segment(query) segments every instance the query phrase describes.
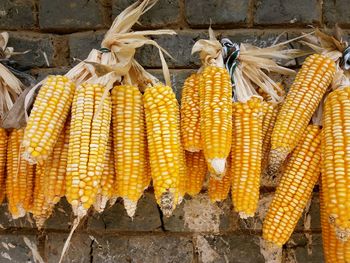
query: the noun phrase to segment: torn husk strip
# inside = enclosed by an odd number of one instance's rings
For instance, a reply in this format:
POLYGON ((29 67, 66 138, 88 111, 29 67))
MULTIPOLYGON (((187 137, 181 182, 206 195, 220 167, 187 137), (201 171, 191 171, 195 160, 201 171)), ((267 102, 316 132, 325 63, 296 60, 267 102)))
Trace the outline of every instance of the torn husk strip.
POLYGON ((222 47, 220 42, 216 39, 215 34, 211 27, 209 29, 209 40, 201 39, 196 42, 193 47, 192 50, 191 54, 193 54, 197 52, 199 52, 199 54, 202 66, 199 70, 199 72, 204 68, 202 67, 211 66, 217 66, 223 68, 225 67, 222 55, 222 47))

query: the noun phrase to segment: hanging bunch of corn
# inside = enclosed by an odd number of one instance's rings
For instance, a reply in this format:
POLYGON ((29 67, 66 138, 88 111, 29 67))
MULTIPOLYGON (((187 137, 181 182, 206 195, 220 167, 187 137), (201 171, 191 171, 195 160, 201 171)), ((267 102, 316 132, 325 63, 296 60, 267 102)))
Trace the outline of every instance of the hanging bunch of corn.
MULTIPOLYGON (((202 149, 208 164, 209 171, 214 175, 222 178, 225 172, 226 162, 231 146, 232 122, 232 104, 231 106, 232 91, 229 74, 225 68, 223 62, 220 43, 216 38, 212 29, 209 27, 209 40, 202 39, 196 42, 192 49, 192 53, 199 52, 202 64, 199 75, 195 75, 185 83, 185 96, 187 89, 191 89, 191 102, 185 102, 184 108, 181 115, 190 120, 192 125, 190 129, 196 136, 190 138, 191 134, 187 134, 188 130, 183 131, 184 142, 192 140, 198 144, 194 150, 202 149), (198 121, 200 121, 200 131, 198 128, 198 121), (198 137, 201 137, 201 143, 198 142, 198 137), (185 116, 192 115, 192 119, 185 116)), ((185 145, 188 149, 193 151, 193 149, 189 148, 185 145)), ((181 128, 186 129, 187 125, 181 128)))
POLYGON ((4 124, 3 122, 6 117, 8 113, 13 107, 15 101, 18 97, 24 87, 22 83, 11 71, 4 63, 6 62, 6 59, 10 58, 14 51, 12 47, 7 47, 9 36, 8 32, 2 32, 0 35, 0 59, 3 61, 0 64, 0 205, 5 197, 6 175, 5 167, 6 165, 6 157, 8 136, 7 131, 3 128, 4 124))
POLYGON ((270 98, 276 104, 281 101, 280 88, 265 72, 275 72, 281 74, 292 74, 295 72, 277 64, 273 59, 291 59, 302 54, 302 51, 287 49, 285 43, 280 44, 265 48, 260 48, 247 44, 236 45, 227 39, 223 39, 224 53, 226 66, 231 75, 233 86, 233 100, 232 109, 233 127, 231 157, 232 159, 231 167, 232 171, 232 199, 235 211, 239 213, 242 218, 253 217, 258 205, 262 157, 263 121, 264 104, 263 99, 258 93, 258 87, 262 89, 270 98))
POLYGON ((316 30, 315 36, 305 35, 306 41, 300 41, 316 51, 316 53, 306 58, 291 87, 279 112, 275 126, 271 138, 271 151, 269 163, 268 172, 271 177, 276 177, 279 169, 289 153, 296 147, 310 121, 312 115, 322 98, 330 84, 335 73, 335 61, 339 60, 342 50, 338 51, 341 47, 340 42, 336 43, 334 41, 335 39, 316 30))

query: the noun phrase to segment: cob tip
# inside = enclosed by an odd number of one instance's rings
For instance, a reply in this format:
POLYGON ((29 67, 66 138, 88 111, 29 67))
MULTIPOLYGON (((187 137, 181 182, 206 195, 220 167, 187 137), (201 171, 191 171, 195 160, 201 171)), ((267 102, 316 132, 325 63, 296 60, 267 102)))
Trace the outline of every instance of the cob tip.
POLYGON ((248 214, 244 212, 239 212, 239 215, 241 219, 248 219, 250 217, 254 217, 254 214, 248 214))
POLYGON ((167 217, 170 217, 174 209, 174 203, 175 203, 174 199, 174 194, 169 191, 169 189, 167 189, 166 192, 165 192, 161 195, 160 206, 161 209, 163 214, 167 217))
POLYGON ((46 220, 46 218, 42 216, 35 217, 34 215, 35 222, 38 230, 41 230, 43 227, 46 220))
POLYGON ((25 216, 26 214, 26 210, 21 206, 23 205, 17 205, 17 212, 15 213, 11 213, 12 217, 12 219, 17 219, 25 216))
POLYGON ((131 200, 127 198, 123 198, 124 204, 125 209, 127 213, 130 218, 133 218, 135 214, 137 206, 137 202, 131 201, 131 200))
POLYGON ((226 163, 226 159, 224 158, 215 158, 211 160, 209 160, 209 162, 215 173, 215 174, 220 175, 224 174, 225 170, 226 163))
POLYGON ((347 242, 349 240, 350 236, 350 231, 349 229, 345 229, 335 226, 335 233, 337 238, 342 242, 347 242))
POLYGON ((260 238, 260 251, 263 256, 265 260, 265 262, 272 263, 277 263, 282 262, 282 258, 283 254, 282 255, 283 249, 282 251, 282 246, 279 246, 263 238, 260 238))
POLYGON ((30 165, 33 165, 37 163, 37 161, 33 158, 29 152, 24 151, 22 154, 23 159, 27 161, 30 165))
POLYGON ((284 161, 287 157, 288 156, 288 152, 284 150, 276 149, 270 151, 269 160, 268 166, 266 172, 268 176, 268 179, 272 182, 277 182, 280 176, 280 172, 281 166, 282 166, 284 161))
POLYGON ((108 201, 108 197, 101 195, 97 195, 96 198, 96 200, 94 204, 93 203, 94 208, 98 213, 102 213, 104 210, 106 206, 108 201))

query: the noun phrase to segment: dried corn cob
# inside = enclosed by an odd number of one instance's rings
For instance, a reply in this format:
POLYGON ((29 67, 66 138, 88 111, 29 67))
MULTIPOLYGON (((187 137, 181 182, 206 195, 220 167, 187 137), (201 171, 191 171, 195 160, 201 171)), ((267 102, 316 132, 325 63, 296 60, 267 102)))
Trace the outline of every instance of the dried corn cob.
POLYGON ((224 201, 227 197, 230 190, 232 178, 232 174, 231 161, 229 160, 228 159, 227 166, 224 176, 221 180, 216 179, 215 176, 210 176, 209 181, 208 194, 211 201, 212 202, 219 202, 224 201))
POLYGON ((194 73, 188 77, 185 81, 182 91, 181 106, 181 130, 182 138, 184 149, 190 152, 197 152, 202 150, 201 136, 200 121, 200 117, 199 84, 200 74, 194 73))
POLYGON ((182 202, 185 195, 187 193, 189 180, 187 175, 187 171, 186 162, 185 152, 182 147, 179 147, 180 163, 179 185, 179 195, 178 204, 180 204, 182 202))
POLYGON ((84 83, 76 89, 72 107, 72 114, 69 143, 68 158, 66 180, 66 196, 68 201, 72 206, 74 214, 81 218, 85 215, 90 206, 96 201, 96 197, 100 183, 106 154, 111 118, 111 100, 109 92, 103 102, 102 99, 105 88, 102 84, 98 84, 84 83), (100 104, 103 107, 99 108, 100 104))
POLYGON ((325 56, 317 54, 314 54, 306 58, 302 67, 299 71, 293 83, 279 112, 271 138, 271 151, 269 165, 269 171, 270 175, 275 175, 284 160, 291 151, 296 147, 314 112, 331 82, 335 73, 335 64, 333 60, 325 56))
POLYGON ((181 169, 181 145, 179 121, 179 112, 178 103, 172 90, 169 86, 164 86, 160 84, 147 88, 144 94, 144 103, 146 120, 148 148, 152 176, 156 199, 165 216, 170 216, 179 200, 180 195, 179 190, 179 185, 181 169))
POLYGON ((263 110, 263 114, 262 135, 262 164, 261 166, 263 171, 266 166, 268 161, 268 159, 271 146, 271 137, 272 133, 277 117, 280 106, 279 104, 272 102, 266 102, 264 105, 263 110))
POLYGON ((34 196, 34 199, 32 212, 38 228, 41 229, 45 222, 51 215, 54 207, 65 194, 65 180, 67 164, 68 154, 69 132, 70 125, 68 120, 64 129, 61 133, 50 156, 41 164, 36 165, 34 196))
POLYGON ((144 112, 142 95, 138 88, 134 86, 115 86, 112 91, 113 117, 114 152, 115 160, 116 186, 116 196, 123 198, 125 208, 129 216, 133 217, 136 211, 137 203, 150 182, 150 178, 146 171, 146 153, 147 149, 146 138, 144 112), (145 178, 149 183, 145 184, 145 178))
POLYGON ((35 166, 31 165, 22 158, 21 159, 21 155, 24 149, 20 146, 23 138, 24 130, 20 129, 18 130, 12 130, 9 135, 8 141, 7 154, 7 165, 6 192, 8 203, 9 210, 13 218, 17 218, 22 217, 32 208, 34 185, 34 180, 35 166))
POLYGON ((297 146, 293 152, 288 162, 271 204, 265 218, 263 226, 263 238, 273 243, 278 246, 282 246, 288 241, 312 193, 314 187, 320 175, 321 149, 321 128, 317 125, 308 125, 297 146))
POLYGON ((113 196, 113 188, 115 187, 116 181, 114 162, 115 162, 113 150, 113 135, 112 137, 113 132, 111 130, 110 133, 106 151, 106 157, 104 161, 103 170, 101 177, 99 191, 96 198, 96 202, 94 203, 94 207, 96 211, 100 213, 104 211, 105 208, 107 203, 113 196))
POLYGON ((75 86, 67 77, 61 76, 49 76, 40 89, 29 118, 23 139, 23 146, 25 147, 24 158, 32 163, 42 162, 48 158, 52 151, 61 131, 62 131, 68 115, 72 102, 75 86))
POLYGON ((5 166, 6 164, 6 156, 7 142, 8 138, 7 137, 7 133, 5 129, 1 128, 0 129, 0 204, 1 204, 5 196, 6 176, 5 166))
POLYGON ((208 167, 210 172, 219 176, 223 176, 225 169, 226 159, 229 155, 231 146, 232 136, 232 89, 230 81, 230 77, 226 69, 214 66, 207 66, 203 71, 199 83, 201 126, 202 143, 204 155, 208 163, 208 167))
POLYGON ((322 181, 324 196, 325 209, 331 221, 336 227, 338 237, 345 240, 350 236, 350 205, 349 201, 350 197, 349 184, 349 174, 350 154, 349 143, 348 139, 350 135, 350 87, 345 88, 336 90, 329 94, 325 102, 323 121, 322 155, 323 163, 323 170, 322 181))
POLYGON ((188 180, 187 193, 192 196, 194 196, 198 194, 201 190, 207 173, 207 165, 202 151, 198 152, 190 152, 186 151, 185 154, 186 158, 187 176, 188 180))
POLYGON ((324 257, 326 262, 343 263, 350 262, 350 241, 343 242, 337 238, 336 233, 334 226, 330 224, 328 215, 325 210, 325 206, 324 202, 323 197, 322 183, 320 183, 320 212, 322 232, 323 251, 324 257))
POLYGON ((232 148, 231 152, 232 158, 232 199, 235 209, 243 219, 254 215, 258 204, 261 168, 262 134, 262 112, 263 104, 260 98, 253 97, 246 102, 237 102, 233 103, 233 123, 232 148))

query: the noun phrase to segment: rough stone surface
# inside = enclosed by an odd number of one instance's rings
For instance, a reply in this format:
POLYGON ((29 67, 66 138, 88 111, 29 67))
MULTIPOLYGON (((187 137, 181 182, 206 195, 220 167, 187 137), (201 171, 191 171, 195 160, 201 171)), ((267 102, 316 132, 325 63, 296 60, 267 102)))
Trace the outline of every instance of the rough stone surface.
MULTIPOLYGON (((178 22, 180 18, 180 11, 179 13, 180 8, 178 0, 163 0, 157 2, 154 7, 142 16, 140 20, 141 27, 163 27, 167 26, 172 25, 178 22)), ((113 18, 114 18, 122 11, 131 4, 135 2, 134 0, 112 0, 113 18)))
POLYGON ((4 1, 0 1, 0 28, 8 30, 9 29, 29 29, 35 27, 36 21, 34 13, 34 1, 30 0, 16 0, 12 1, 6 0, 2 0, 4 1))
POLYGON ((213 263, 211 262, 220 263, 232 262, 243 263, 259 263, 264 261, 259 249, 259 237, 252 235, 224 235, 220 236, 210 235, 203 236, 205 237, 199 236, 195 239, 196 252, 198 253, 199 261, 201 263, 213 263))
POLYGON ((348 8, 349 4, 350 3, 346 0, 324 0, 323 3, 323 13, 324 23, 329 26, 334 26, 334 24, 338 23, 339 25, 348 24, 350 23, 350 9, 348 8))
POLYGON ((31 250, 25 242, 24 238, 29 241, 31 245, 37 246, 37 238, 33 235, 17 235, 0 235, 0 262, 3 263, 35 262, 31 250))
POLYGON ((55 51, 55 39, 54 35, 48 34, 10 32, 10 37, 8 46, 14 47, 14 50, 18 52, 23 52, 28 50, 29 52, 25 54, 17 55, 12 57, 20 66, 25 68, 38 67, 44 67, 55 66, 55 56, 57 55, 55 51), (46 58, 44 57, 46 53, 46 58))
MULTIPOLYGON (((61 263, 77 263, 90 262, 90 258, 91 246, 94 241, 94 237, 90 235, 82 234, 75 233, 72 238, 69 248, 65 255, 64 259, 61 263)), ((47 236, 45 245, 47 250, 46 252, 47 262, 50 263, 55 263, 59 261, 64 244, 69 234, 51 233, 47 236)))
POLYGON ((101 239, 97 238, 93 251, 93 262, 105 263, 114 262, 122 263, 135 262, 151 263, 158 262, 187 263, 193 263, 193 247, 191 239, 183 237, 169 236, 155 236, 145 235, 147 236, 136 237, 132 236, 128 237, 125 236, 121 237, 117 236, 109 237, 105 237, 101 239))
POLYGON ((321 15, 321 11, 317 0, 304 1, 302 0, 289 1, 277 0, 258 0, 256 4, 255 16, 254 21, 257 24, 302 24, 319 23, 321 15))
POLYGON ((313 234, 308 238, 303 234, 294 234, 291 239, 289 243, 287 243, 287 250, 286 252, 293 255, 297 261, 301 263, 301 262, 320 263, 324 262, 322 248, 322 239, 321 234, 313 234))
POLYGON ((139 201, 137 210, 133 219, 128 216, 126 212, 122 203, 118 202, 112 207, 106 210, 101 214, 96 213, 89 218, 88 225, 88 230, 97 231, 141 231, 157 231, 161 228, 161 224, 159 212, 158 208, 155 201, 154 195, 150 193, 145 193, 143 197, 139 201))
POLYGON ((35 69, 31 71, 31 74, 36 77, 37 80, 40 81, 42 80, 49 75, 63 75, 68 72, 69 68, 67 67, 60 67, 56 68, 40 69, 35 69))
POLYGON ((210 22, 214 25, 241 24, 247 22, 248 9, 249 5, 249 0, 221 0, 217 1, 203 0, 199 5, 197 0, 186 0, 185 3, 186 21, 192 26, 206 26, 210 24, 210 22))
POLYGON ((102 1, 92 0, 88 1, 82 0, 77 0, 73 1, 65 0, 56 1, 48 0, 39 0, 39 24, 41 29, 55 29, 63 31, 74 31, 84 29, 96 29, 106 27, 108 23, 105 19, 103 12, 103 8, 102 1))
POLYGON ((44 226, 45 229, 56 230, 70 230, 70 228, 74 219, 74 215, 73 214, 70 206, 64 197, 58 204, 57 204, 53 213, 49 219, 46 222, 44 226))

